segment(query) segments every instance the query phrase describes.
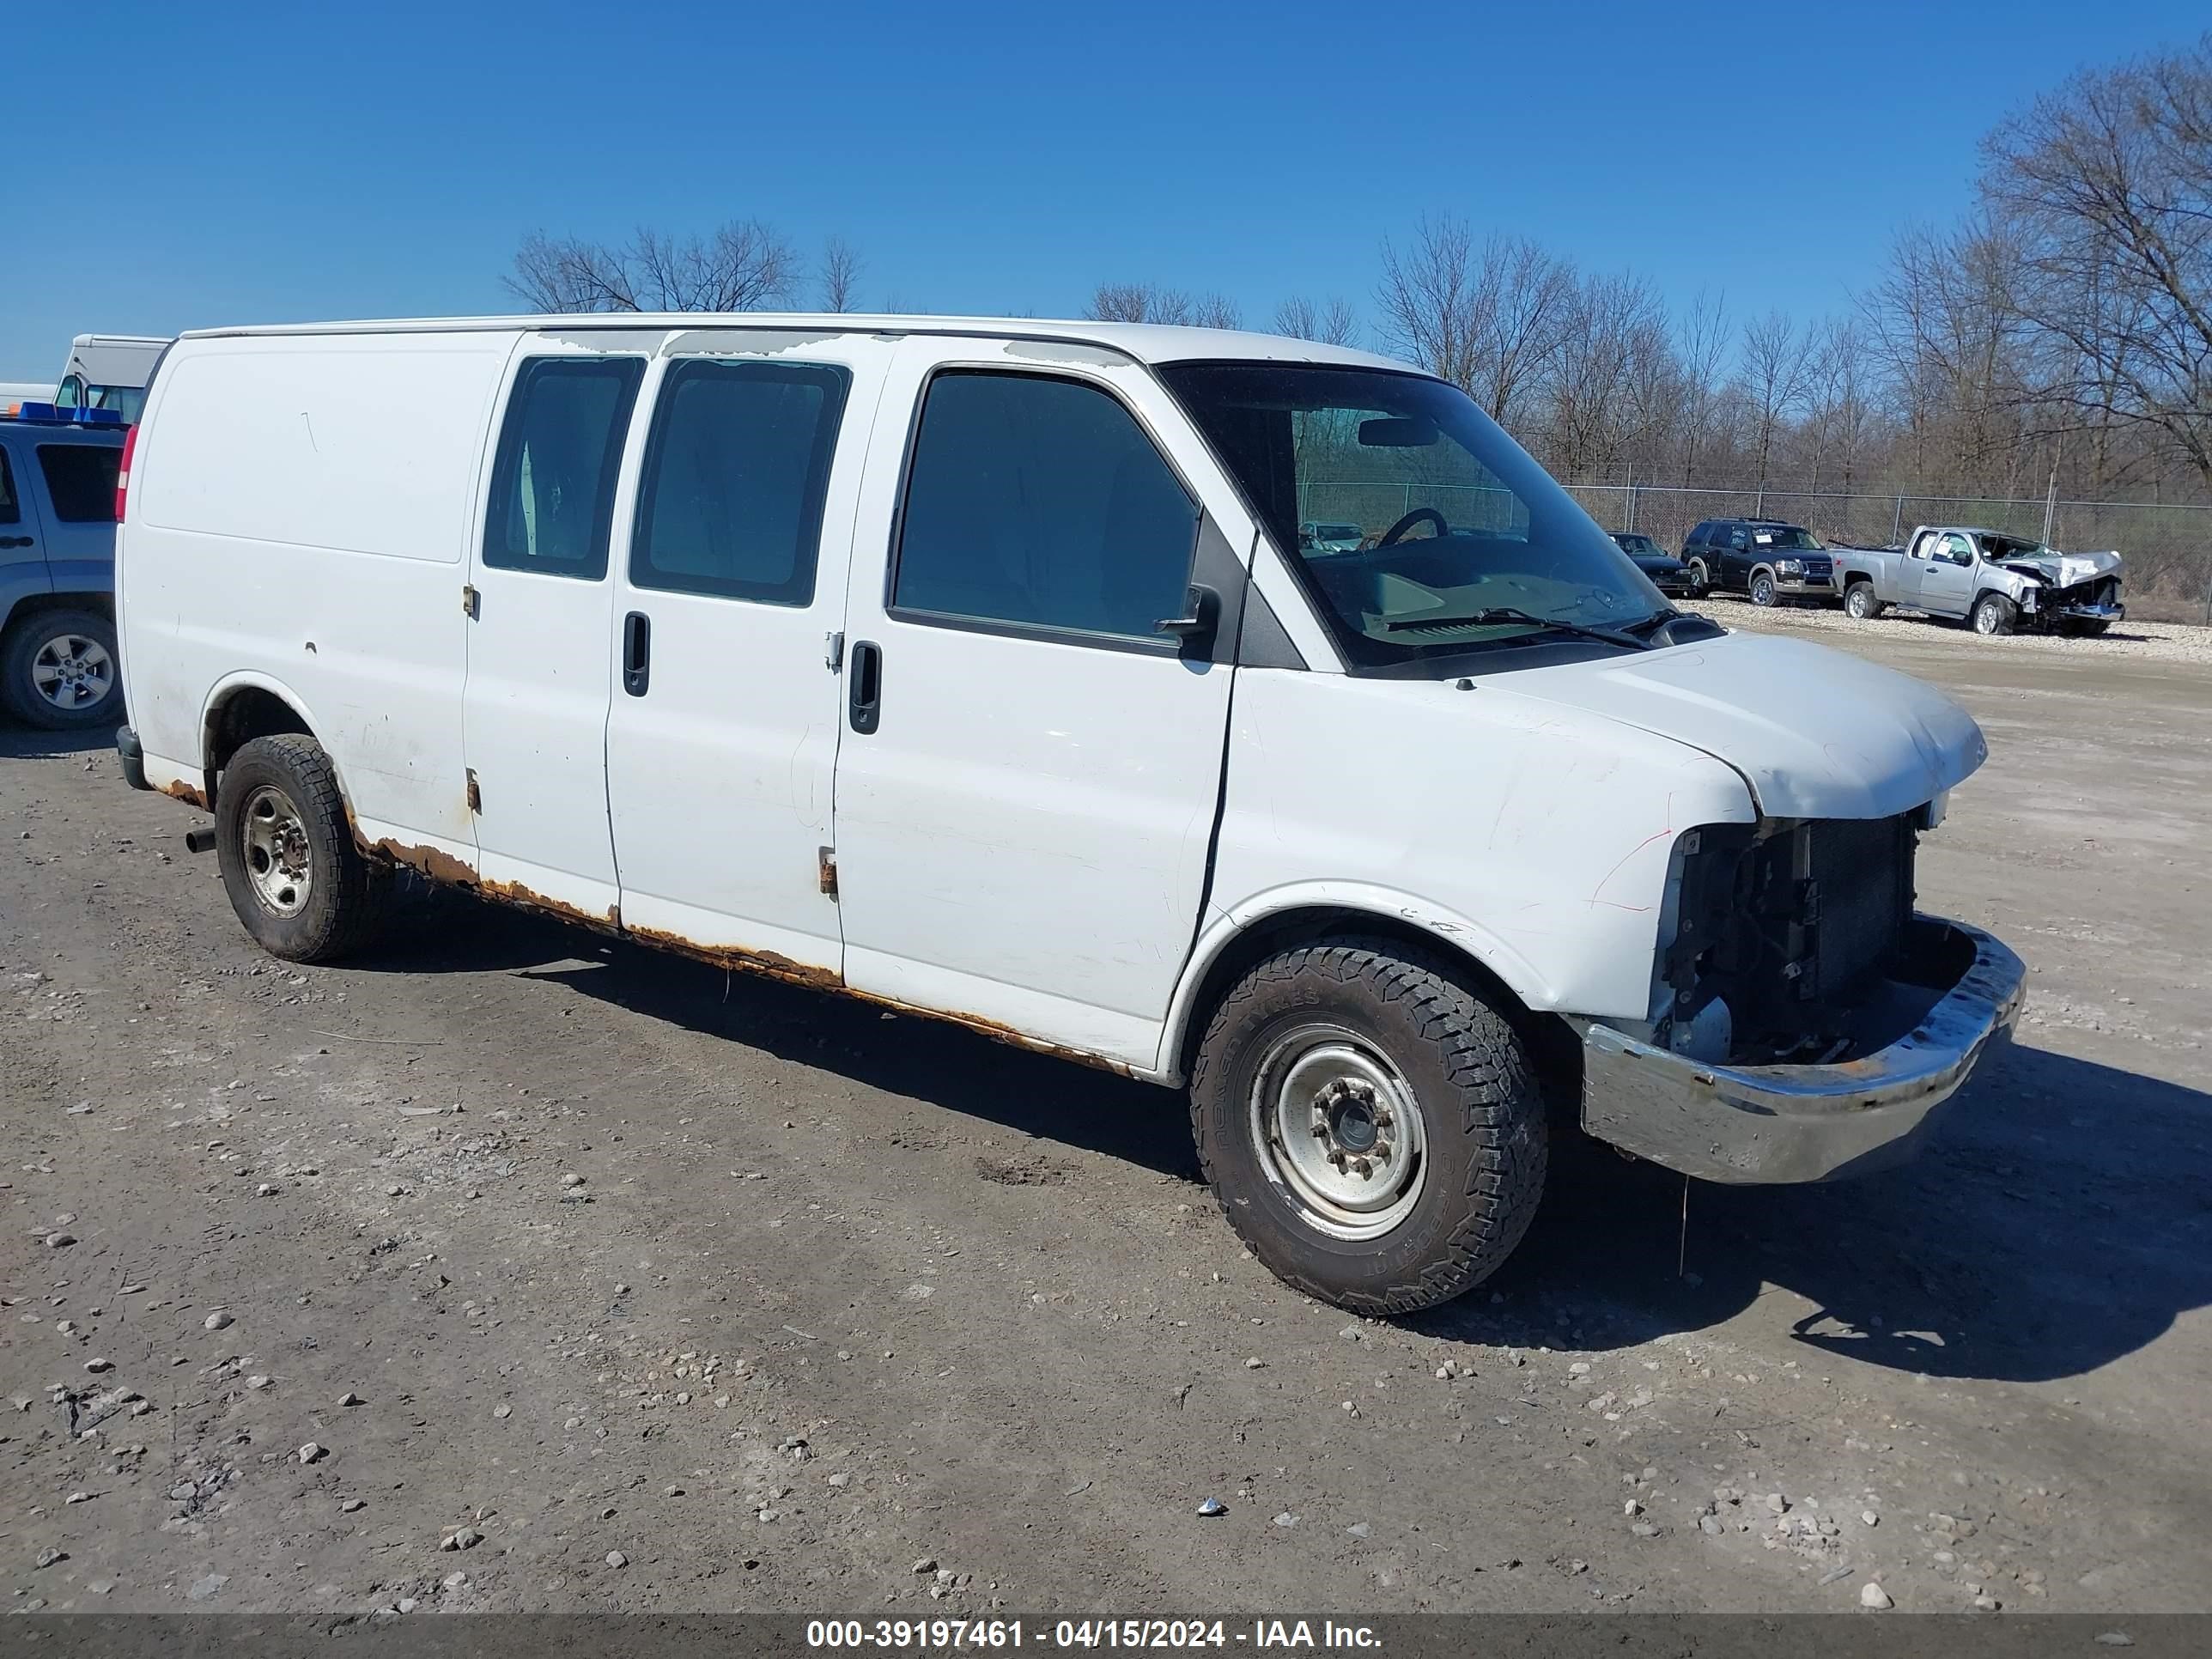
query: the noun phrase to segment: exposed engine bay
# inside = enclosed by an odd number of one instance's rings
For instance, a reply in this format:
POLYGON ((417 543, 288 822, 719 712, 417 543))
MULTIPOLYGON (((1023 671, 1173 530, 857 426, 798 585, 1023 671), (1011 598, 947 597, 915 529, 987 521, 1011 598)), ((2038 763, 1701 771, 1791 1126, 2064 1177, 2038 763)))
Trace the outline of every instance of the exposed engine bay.
POLYGON ((1884 819, 1768 819, 1753 825, 1708 825, 1687 832, 1678 841, 1662 924, 1654 1001, 1653 1042, 1692 1058, 1753 1064, 1821 1063, 1846 1059, 1894 1022, 1899 985, 1919 977, 1909 950, 1914 896, 1912 870, 1923 810, 1884 819))

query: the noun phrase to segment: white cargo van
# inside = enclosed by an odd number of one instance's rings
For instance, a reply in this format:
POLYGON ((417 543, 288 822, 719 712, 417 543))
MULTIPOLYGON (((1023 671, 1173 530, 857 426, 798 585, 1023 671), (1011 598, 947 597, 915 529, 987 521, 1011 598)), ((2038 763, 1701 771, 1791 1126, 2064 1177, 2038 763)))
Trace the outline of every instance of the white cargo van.
POLYGON ((1985 752, 1973 721, 1935 690, 1850 657, 1676 614, 1602 531, 1458 390, 1382 358, 1309 343, 1203 329, 900 317, 603 316, 250 328, 184 336, 159 371, 127 462, 118 577, 132 781, 212 810, 224 884, 243 925, 279 957, 324 961, 365 939, 393 866, 712 961, 851 994, 1190 1091, 1200 1152, 1232 1223, 1265 1262, 1311 1293, 1371 1312, 1417 1309, 1478 1283, 1522 1237, 1547 1177, 1547 1108, 1634 1154, 1721 1182, 1802 1182, 1874 1167, 1900 1154, 2014 1016, 2022 968, 1994 939, 1913 911, 1913 848, 1985 752), (1358 526, 1354 545, 1300 537, 1307 522, 1358 526))

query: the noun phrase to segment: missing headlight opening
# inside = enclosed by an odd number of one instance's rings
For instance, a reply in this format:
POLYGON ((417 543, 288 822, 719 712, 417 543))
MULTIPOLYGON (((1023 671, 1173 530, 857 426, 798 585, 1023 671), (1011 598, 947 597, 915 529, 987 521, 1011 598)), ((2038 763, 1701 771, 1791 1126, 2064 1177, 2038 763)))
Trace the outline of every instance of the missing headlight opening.
POLYGON ((1906 958, 1914 895, 1915 816, 1909 814, 1875 820, 1789 819, 1692 829, 1678 842, 1655 985, 1654 1041, 1679 1053, 1714 1062, 1829 1061, 1850 1057, 1896 992, 1895 980, 1914 977, 1906 958))

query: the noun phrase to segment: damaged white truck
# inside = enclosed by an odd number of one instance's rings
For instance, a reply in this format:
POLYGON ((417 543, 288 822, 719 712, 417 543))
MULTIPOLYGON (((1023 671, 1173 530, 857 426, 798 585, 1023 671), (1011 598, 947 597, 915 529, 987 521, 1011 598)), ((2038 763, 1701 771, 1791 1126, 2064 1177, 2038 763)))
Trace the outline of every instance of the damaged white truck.
POLYGON ((270 953, 318 963, 368 947, 397 869, 645 945, 959 1024, 1000 1039, 1188 1091, 1199 1152, 1230 1221, 1264 1263, 1315 1296, 1374 1314, 1420 1309, 1480 1283, 1522 1239, 1546 1188, 1550 1136, 1573 1125, 1669 1169, 1723 1182, 1808 1182, 1873 1169, 1906 1152, 2015 1017, 2024 969, 1996 939, 1915 909, 1914 849, 1985 754, 1975 722, 1938 691, 1857 658, 1678 613, 1591 518, 1456 387, 1364 352, 1219 330, 970 319, 633 315, 245 328, 185 336, 160 368, 124 465, 117 586, 130 726, 117 738, 126 777, 205 810, 232 908, 270 953), (1301 536, 1315 495, 1352 480, 1371 511, 1353 538, 1301 536))
POLYGON ((2126 614, 2120 597, 2122 559, 2118 552, 2061 553, 2032 539, 1978 526, 1917 526, 1903 550, 1832 546, 1846 613, 1863 621, 1877 617, 1893 605, 1963 621, 1979 635, 1996 635, 2026 629, 2081 635, 2100 635, 2126 614))

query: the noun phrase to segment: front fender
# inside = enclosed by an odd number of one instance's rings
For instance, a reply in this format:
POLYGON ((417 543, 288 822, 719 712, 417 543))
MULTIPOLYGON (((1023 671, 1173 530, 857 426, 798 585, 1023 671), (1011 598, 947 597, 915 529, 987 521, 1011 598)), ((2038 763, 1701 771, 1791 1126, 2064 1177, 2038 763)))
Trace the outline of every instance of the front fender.
POLYGON ((1154 1071, 1160 1080, 1178 1085, 1182 1080, 1179 1061, 1194 1020, 1205 1016, 1197 1001, 1212 970, 1237 941, 1274 918, 1296 912, 1326 909, 1413 925, 1434 935, 1439 942, 1478 961, 1530 1009, 1546 1009, 1558 1006, 1559 992, 1526 957, 1487 928, 1470 918, 1412 894, 1365 882, 1316 880, 1286 884, 1245 897, 1227 909, 1213 907, 1175 989, 1154 1071))

